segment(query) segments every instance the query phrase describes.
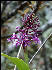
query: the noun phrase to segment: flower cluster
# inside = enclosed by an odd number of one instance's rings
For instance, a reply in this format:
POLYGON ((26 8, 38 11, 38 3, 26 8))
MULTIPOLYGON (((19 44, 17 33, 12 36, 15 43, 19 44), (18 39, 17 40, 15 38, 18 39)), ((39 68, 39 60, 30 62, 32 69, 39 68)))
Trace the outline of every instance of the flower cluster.
POLYGON ((18 44, 20 47, 21 43, 24 49, 28 44, 29 46, 32 41, 36 42, 34 43, 36 44, 40 44, 41 42, 38 37, 39 37, 40 33, 39 35, 40 31, 38 29, 40 25, 39 18, 32 13, 31 12, 29 16, 29 14, 25 14, 25 15, 22 19, 23 25, 24 25, 23 29, 19 29, 21 28, 17 26, 16 28, 18 32, 19 30, 19 33, 17 34, 13 33, 13 34, 8 40, 8 41, 13 43, 14 46, 15 44, 17 48, 18 44))

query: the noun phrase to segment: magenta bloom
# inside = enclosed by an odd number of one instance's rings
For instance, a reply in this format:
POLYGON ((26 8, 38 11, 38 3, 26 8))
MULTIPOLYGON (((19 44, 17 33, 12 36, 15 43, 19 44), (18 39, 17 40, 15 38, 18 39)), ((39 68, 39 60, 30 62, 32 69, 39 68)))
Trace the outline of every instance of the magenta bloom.
POLYGON ((24 49, 27 45, 31 45, 30 44, 33 40, 36 44, 40 44, 41 42, 39 39, 39 32, 42 32, 38 30, 38 29, 40 25, 39 19, 36 15, 36 17, 31 17, 33 16, 32 12, 30 15, 26 14, 22 19, 23 25, 24 25, 23 29, 19 29, 21 28, 17 26, 16 28, 18 32, 19 30, 19 33, 17 34, 13 33, 13 34, 8 40, 8 41, 14 43, 12 44, 17 46, 16 47, 19 45, 20 47, 21 43, 24 49))

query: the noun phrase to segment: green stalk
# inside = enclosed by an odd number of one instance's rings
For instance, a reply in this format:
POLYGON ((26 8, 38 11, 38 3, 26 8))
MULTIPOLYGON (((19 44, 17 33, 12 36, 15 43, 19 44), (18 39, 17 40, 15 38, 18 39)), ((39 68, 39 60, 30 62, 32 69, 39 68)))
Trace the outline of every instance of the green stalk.
POLYGON ((27 49, 26 47, 24 54, 24 58, 26 63, 29 65, 28 62, 29 62, 28 53, 27 49))

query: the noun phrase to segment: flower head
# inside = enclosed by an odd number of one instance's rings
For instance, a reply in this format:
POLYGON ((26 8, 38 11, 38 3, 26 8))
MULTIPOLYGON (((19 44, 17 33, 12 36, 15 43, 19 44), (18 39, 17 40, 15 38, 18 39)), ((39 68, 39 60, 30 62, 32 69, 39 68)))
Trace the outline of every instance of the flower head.
POLYGON ((17 26, 16 28, 18 32, 19 30, 19 36, 18 38, 18 34, 13 33, 13 34, 8 40, 8 41, 14 43, 12 44, 16 45, 17 48, 17 46, 22 44, 23 48, 27 46, 27 45, 31 45, 30 44, 33 40, 36 44, 40 44, 41 43, 39 39, 39 33, 40 31, 38 29, 40 25, 39 18, 37 16, 35 17, 34 18, 32 13, 29 14, 31 15, 27 14, 22 18, 23 25, 24 25, 23 29, 19 29, 21 28, 17 26))

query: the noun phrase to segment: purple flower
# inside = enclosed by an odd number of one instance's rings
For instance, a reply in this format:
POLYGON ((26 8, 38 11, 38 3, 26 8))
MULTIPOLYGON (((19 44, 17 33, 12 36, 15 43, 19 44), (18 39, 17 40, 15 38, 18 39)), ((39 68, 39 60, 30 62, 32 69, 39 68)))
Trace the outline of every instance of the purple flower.
POLYGON ((12 42, 14 46, 15 44, 17 48, 18 44, 20 47, 21 43, 24 49, 27 45, 31 45, 29 44, 33 41, 37 44, 41 44, 41 42, 39 38, 39 34, 40 30, 39 32, 38 29, 40 25, 39 18, 37 16, 33 18, 32 15, 34 14, 30 13, 30 14, 31 15, 27 14, 22 18, 23 25, 24 25, 23 29, 19 29, 21 28, 17 26, 16 28, 18 32, 19 30, 19 34, 12 33, 14 34, 8 39, 7 38, 8 42, 12 42))

